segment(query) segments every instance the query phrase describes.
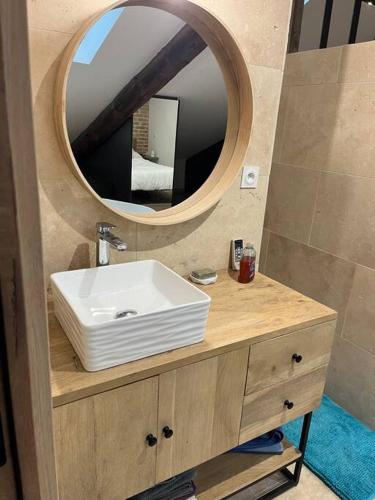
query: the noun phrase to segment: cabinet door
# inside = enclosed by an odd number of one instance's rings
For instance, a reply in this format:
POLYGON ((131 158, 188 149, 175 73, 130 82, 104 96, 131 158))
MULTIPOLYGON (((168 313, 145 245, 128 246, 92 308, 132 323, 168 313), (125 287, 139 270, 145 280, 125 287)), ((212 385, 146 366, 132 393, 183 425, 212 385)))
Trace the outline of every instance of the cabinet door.
POLYGON ((244 348, 180 368, 159 376, 159 413, 158 420, 159 436, 156 479, 159 482, 203 462, 228 450, 238 444, 249 350, 244 348), (173 430, 173 435, 169 438, 164 435, 163 430, 166 426, 173 430))
POLYGON ((102 500, 122 500, 155 484, 156 446, 150 447, 146 442, 146 436, 150 433, 157 434, 157 413, 158 379, 155 377, 55 408, 54 419, 59 491, 61 500, 95 499, 102 500))

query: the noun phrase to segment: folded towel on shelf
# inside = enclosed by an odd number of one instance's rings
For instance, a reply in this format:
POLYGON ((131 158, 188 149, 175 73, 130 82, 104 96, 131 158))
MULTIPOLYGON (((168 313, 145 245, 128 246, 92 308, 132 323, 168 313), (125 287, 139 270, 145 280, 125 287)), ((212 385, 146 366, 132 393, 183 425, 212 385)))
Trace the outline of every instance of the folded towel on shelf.
POLYGON ((271 445, 265 446, 260 446, 256 448, 250 449, 245 451, 241 451, 241 453, 263 454, 269 454, 280 455, 284 452, 284 447, 282 442, 271 445))
POLYGON ((284 449, 282 442, 284 436, 283 432, 281 428, 277 428, 258 437, 242 444, 230 450, 230 452, 241 453, 263 453, 282 454, 284 449))
MULTIPOLYGON (((192 500, 196 499, 195 495, 191 496, 190 497, 191 493, 190 492, 189 496, 180 497, 173 499, 176 500, 192 500)), ((194 482, 192 480, 192 485, 195 493, 196 490, 196 487, 194 482)), ((164 497, 163 498, 164 500, 164 497)))
POLYGON ((132 497, 128 500, 187 500, 195 496, 196 487, 193 481, 196 471, 194 468, 183 473, 173 477, 143 492, 132 497))

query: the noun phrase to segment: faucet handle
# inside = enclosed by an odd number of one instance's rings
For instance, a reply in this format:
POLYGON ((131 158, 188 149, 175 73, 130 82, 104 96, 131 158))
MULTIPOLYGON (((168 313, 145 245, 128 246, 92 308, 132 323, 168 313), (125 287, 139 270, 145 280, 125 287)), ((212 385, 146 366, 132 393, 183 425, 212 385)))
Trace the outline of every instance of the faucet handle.
POLYGON ((96 232, 100 234, 104 234, 110 232, 110 230, 116 227, 116 226, 110 223, 104 222, 97 222, 96 225, 96 232))

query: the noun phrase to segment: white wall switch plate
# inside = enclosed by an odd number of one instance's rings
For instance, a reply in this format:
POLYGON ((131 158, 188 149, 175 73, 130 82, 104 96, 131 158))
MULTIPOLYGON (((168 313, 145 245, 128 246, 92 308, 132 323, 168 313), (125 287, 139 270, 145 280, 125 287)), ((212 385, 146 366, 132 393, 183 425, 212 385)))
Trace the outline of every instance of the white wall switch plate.
POLYGON ((241 184, 241 188, 253 188, 253 189, 257 187, 259 175, 259 167, 257 166, 244 166, 243 169, 241 184))

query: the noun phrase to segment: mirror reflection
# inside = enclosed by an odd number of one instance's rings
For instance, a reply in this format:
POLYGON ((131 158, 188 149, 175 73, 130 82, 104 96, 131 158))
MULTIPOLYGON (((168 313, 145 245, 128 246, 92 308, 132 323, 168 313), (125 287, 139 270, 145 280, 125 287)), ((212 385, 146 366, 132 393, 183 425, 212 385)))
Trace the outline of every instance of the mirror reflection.
POLYGON ((224 142, 227 120, 227 98, 224 80, 219 66, 211 50, 197 33, 180 19, 164 11, 155 8, 130 6, 113 9, 102 16, 85 35, 74 56, 68 79, 66 100, 67 126, 71 147, 80 170, 93 189, 111 207, 127 212, 144 213, 162 210, 180 203, 197 191, 207 179, 217 163, 224 142))

